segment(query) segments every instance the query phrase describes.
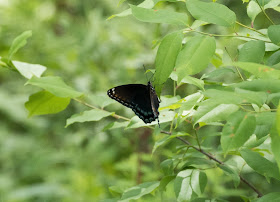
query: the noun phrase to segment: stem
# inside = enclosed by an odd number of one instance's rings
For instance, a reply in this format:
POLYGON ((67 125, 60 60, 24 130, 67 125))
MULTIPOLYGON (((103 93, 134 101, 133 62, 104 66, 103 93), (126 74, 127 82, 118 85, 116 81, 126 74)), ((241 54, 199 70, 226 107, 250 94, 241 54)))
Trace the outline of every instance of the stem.
MULTIPOLYGON (((109 111, 103 110, 105 109, 101 109, 92 105, 89 104, 79 99, 75 98, 72 99, 90 108, 95 109, 96 109, 108 112, 109 111)), ((112 114, 111 116, 117 119, 122 119, 128 121, 129 121, 131 120, 127 118, 116 114, 112 114)))
POLYGON ((238 67, 236 66, 234 66, 236 69, 239 75, 244 82, 244 79, 238 67))
MULTIPOLYGON (((209 153, 205 152, 203 149, 193 146, 190 142, 186 140, 181 137, 175 137, 190 147, 194 148, 194 149, 208 157, 210 159, 218 163, 219 164, 223 165, 225 163, 221 161, 216 158, 209 153)), ((240 180, 242 181, 254 191, 258 194, 258 198, 262 197, 263 196, 261 192, 258 190, 244 178, 239 174, 240 180)), ((171 133, 166 131, 160 131, 165 134, 171 135, 171 133)))
MULTIPOLYGON (((242 80, 243 82, 244 80, 244 79, 238 67, 236 66, 234 66, 236 69, 239 75, 242 80)), ((227 53, 231 59, 232 63, 233 62, 235 61, 233 60, 231 55, 229 53, 226 47, 225 48, 225 49, 227 53)))
MULTIPOLYGON (((173 91, 173 95, 175 98, 176 94, 176 82, 174 79, 173 91)), ((169 132, 172 133, 173 128, 174 124, 175 117, 174 117, 171 123, 169 132)))
POLYGON ((173 170, 175 170, 177 167, 181 162, 184 158, 190 147, 187 147, 187 149, 183 155, 181 159, 181 161, 180 159, 176 165, 175 165, 173 170))
POLYGON ((171 124, 169 132, 172 133, 174 122, 175 117, 174 117, 171 123, 171 124))
POLYGON ((199 149, 201 150, 200 142, 199 141, 197 133, 197 130, 195 130, 196 139, 198 144, 199 149))
POLYGON ((256 0, 257 3, 264 14, 270 22, 274 25, 274 23, 266 13, 265 11, 258 1, 259 0, 256 0))
POLYGON ((176 88, 177 90, 176 85, 176 81, 174 79, 174 84, 173 95, 175 98, 176 94, 176 88))
POLYGON ((266 36, 266 35, 255 29, 247 26, 237 21, 236 20, 236 24, 237 24, 251 30, 256 32, 264 36, 266 36))
POLYGON ((239 105, 240 108, 247 112, 254 113, 255 111, 244 108, 242 105, 239 105))
POLYGON ((263 196, 261 192, 258 190, 244 178, 240 175, 239 176, 241 180, 242 181, 246 184, 258 194, 258 198, 261 198, 263 196))
POLYGON ((251 39, 263 41, 269 43, 273 43, 270 41, 262 40, 257 38, 248 36, 240 35, 224 35, 214 34, 210 34, 208 33, 195 30, 185 30, 184 33, 194 32, 199 33, 205 35, 211 36, 212 38, 212 36, 217 37, 236 37, 249 38, 251 39))

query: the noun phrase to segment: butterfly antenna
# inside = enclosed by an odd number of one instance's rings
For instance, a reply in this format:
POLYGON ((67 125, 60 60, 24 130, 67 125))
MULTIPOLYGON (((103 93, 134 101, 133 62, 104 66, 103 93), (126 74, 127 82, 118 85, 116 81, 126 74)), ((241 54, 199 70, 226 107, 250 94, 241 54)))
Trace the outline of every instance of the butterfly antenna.
POLYGON ((160 129, 160 126, 159 119, 157 119, 158 121, 158 125, 160 129))

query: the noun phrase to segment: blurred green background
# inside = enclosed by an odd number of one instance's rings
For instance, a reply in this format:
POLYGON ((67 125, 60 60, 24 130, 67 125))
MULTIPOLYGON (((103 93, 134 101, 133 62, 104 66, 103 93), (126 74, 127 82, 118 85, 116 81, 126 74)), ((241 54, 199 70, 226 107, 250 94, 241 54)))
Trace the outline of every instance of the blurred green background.
MULTIPOLYGON (((115 118, 108 118, 99 122, 77 123, 65 129, 66 119, 73 114, 88 109, 73 100, 66 110, 57 114, 28 118, 28 113, 24 106, 30 95, 37 92, 39 88, 23 85, 27 80, 17 73, 0 68, 0 201, 96 201, 117 196, 118 191, 142 182, 157 180, 161 177, 159 166, 160 162, 168 156, 173 156, 172 150, 176 145, 171 143, 165 148, 151 156, 154 141, 151 130, 143 128, 132 130, 117 129, 103 132, 104 127, 112 122, 115 118)), ((106 96, 106 91, 113 86, 128 83, 147 83, 144 73, 143 64, 152 69, 156 52, 155 46, 160 38, 172 30, 171 26, 137 22, 132 16, 124 18, 115 18, 106 22, 107 18, 126 9, 128 5, 118 5, 118 1, 112 0, 47 0, 43 1, 35 0, 0 0, 0 56, 7 56, 13 39, 26 30, 32 30, 33 36, 28 39, 28 44, 16 54, 13 59, 24 62, 44 65, 48 68, 44 75, 61 76, 66 83, 78 90, 85 93, 90 99, 89 103, 94 104, 95 96, 106 96)), ((229 183, 221 174, 209 171, 207 175, 212 184, 207 188, 209 196, 238 195, 245 194, 245 191, 235 190, 231 184, 232 192, 223 193, 223 183, 217 180, 218 175, 224 183, 229 183)), ((245 16, 246 8, 241 1, 225 1, 238 15, 239 20, 246 24, 250 23, 249 18, 245 16)), ((132 117, 133 112, 120 105, 110 105, 107 109, 127 117, 132 117)), ((176 201, 174 193, 168 189, 165 196, 157 196, 154 200, 176 201)), ((256 21, 257 30, 267 24, 260 15, 256 21)), ((176 8, 170 7, 181 12, 185 10, 184 3, 179 1, 176 8)), ((263 178, 253 178, 253 182, 257 187, 262 185, 263 178)), ((185 90, 184 95, 189 91, 193 92, 197 89, 190 87, 185 90)), ((129 1, 129 3, 137 4, 141 1, 129 1)), ((267 190, 272 191, 271 186, 266 184, 267 190)), ((169 94, 168 87, 164 93, 169 94)), ((168 7, 169 2, 163 4, 168 7)))
MULTIPOLYGON (((123 129, 102 132, 103 128, 115 119, 109 118, 97 123, 93 122, 73 125, 65 129, 66 119, 72 115, 89 109, 73 101, 66 110, 58 114, 28 118, 28 113, 24 106, 30 95, 37 92, 39 88, 23 85, 27 80, 17 73, 4 69, 0 69, 0 171, 0 201, 94 201, 113 197, 107 187, 115 186, 126 188, 147 180, 157 180, 160 174, 156 172, 159 161, 156 156, 151 156, 152 143, 151 130, 145 129, 124 131, 123 129)), ((147 83, 142 65, 151 65, 155 57, 152 40, 158 36, 157 26, 150 26, 138 23, 131 17, 106 21, 108 17, 127 8, 126 4, 118 7, 118 2, 113 0, 50 0, 46 1, 32 0, 0 0, 0 56, 7 56, 9 49, 14 38, 27 30, 32 30, 33 35, 28 41, 27 45, 16 54, 12 60, 44 65, 48 68, 44 75, 61 76, 67 84, 84 93, 93 99, 90 103, 94 105, 94 94, 105 96, 108 89, 119 84, 130 83, 147 83)), ((129 117, 134 113, 117 104, 112 106, 111 110, 117 110, 119 114, 129 117)))

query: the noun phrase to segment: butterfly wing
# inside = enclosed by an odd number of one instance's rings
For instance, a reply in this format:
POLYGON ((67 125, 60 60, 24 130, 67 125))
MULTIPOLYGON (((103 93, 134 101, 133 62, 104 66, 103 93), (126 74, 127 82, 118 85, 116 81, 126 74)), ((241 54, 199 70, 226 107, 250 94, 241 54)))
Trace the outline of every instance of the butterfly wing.
POLYGON ((126 85, 118 86, 116 87, 108 90, 107 93, 110 98, 114 99, 119 102, 125 106, 130 108, 134 111, 136 115, 146 123, 149 123, 155 120, 157 117, 154 116, 154 114, 151 103, 149 86, 148 85, 138 84, 130 84, 126 85))
POLYGON ((151 104, 152 109, 155 117, 158 118, 159 114, 158 110, 160 101, 156 93, 154 88, 153 87, 149 81, 148 83, 150 96, 151 104))

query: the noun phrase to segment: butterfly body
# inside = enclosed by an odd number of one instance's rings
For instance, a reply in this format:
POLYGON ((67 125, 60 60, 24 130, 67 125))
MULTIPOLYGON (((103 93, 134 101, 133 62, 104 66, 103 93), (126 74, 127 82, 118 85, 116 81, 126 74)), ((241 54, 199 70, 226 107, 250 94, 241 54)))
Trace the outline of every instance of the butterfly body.
POLYGON ((137 116, 141 119, 146 123, 150 123, 155 120, 158 119, 159 114, 158 110, 160 101, 157 95, 156 94, 155 90, 150 82, 149 81, 147 85, 139 84, 131 84, 118 86, 108 90, 107 93, 110 98, 114 99, 122 104, 127 107, 131 108, 137 116))

